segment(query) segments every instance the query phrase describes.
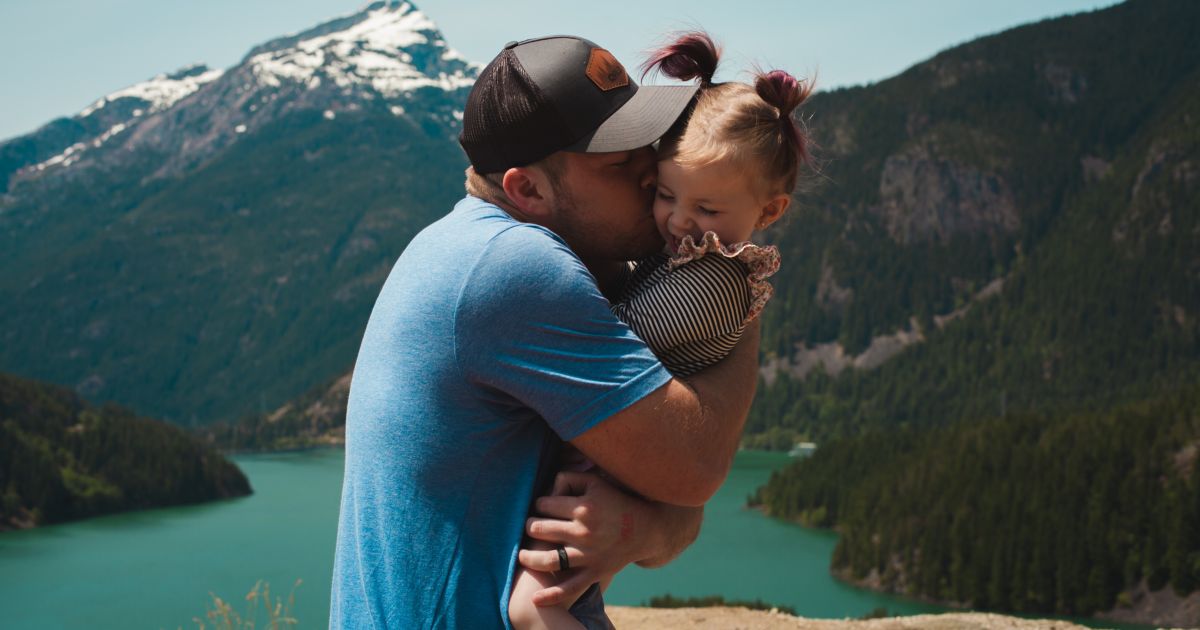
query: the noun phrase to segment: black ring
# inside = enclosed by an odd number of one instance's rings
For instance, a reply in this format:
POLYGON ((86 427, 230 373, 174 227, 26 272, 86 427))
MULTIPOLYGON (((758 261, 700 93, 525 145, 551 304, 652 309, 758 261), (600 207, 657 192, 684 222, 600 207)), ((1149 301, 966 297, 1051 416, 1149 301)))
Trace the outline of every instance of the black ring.
POLYGON ((557 549, 559 562, 560 570, 564 571, 569 570, 570 566, 568 557, 564 547, 560 545, 557 549))

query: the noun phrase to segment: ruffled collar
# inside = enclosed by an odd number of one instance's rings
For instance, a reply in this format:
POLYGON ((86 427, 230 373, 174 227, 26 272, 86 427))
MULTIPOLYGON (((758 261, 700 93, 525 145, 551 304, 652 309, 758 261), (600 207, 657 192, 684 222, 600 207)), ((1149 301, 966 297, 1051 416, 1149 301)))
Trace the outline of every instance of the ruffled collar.
POLYGON ((773 287, 765 280, 778 271, 780 264, 780 256, 778 248, 774 246, 760 246, 748 241, 726 245, 722 244, 714 232, 708 231, 703 236, 701 241, 698 245, 690 235, 684 236, 675 255, 668 258, 668 269, 673 270, 680 266, 709 254, 719 255, 739 260, 747 269, 747 279, 751 292, 751 303, 749 311, 743 321, 743 325, 756 318, 773 294, 773 287))

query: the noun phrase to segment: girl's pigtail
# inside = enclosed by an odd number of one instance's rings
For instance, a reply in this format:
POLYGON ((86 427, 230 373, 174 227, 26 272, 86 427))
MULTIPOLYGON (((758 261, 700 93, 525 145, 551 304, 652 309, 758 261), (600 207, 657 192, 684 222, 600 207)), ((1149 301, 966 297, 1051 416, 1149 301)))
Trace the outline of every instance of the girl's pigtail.
POLYGON ((674 42, 651 52, 650 57, 642 66, 643 78, 655 69, 665 75, 685 82, 699 77, 702 86, 706 87, 712 84, 716 71, 721 52, 720 48, 707 33, 701 31, 682 33, 674 42))
POLYGON ((809 142, 806 134, 792 118, 792 112, 807 100, 813 91, 811 82, 800 81, 785 71, 773 70, 766 73, 759 73, 755 83, 755 90, 764 102, 777 108, 779 112, 779 120, 785 136, 790 139, 800 163, 810 163, 809 142))

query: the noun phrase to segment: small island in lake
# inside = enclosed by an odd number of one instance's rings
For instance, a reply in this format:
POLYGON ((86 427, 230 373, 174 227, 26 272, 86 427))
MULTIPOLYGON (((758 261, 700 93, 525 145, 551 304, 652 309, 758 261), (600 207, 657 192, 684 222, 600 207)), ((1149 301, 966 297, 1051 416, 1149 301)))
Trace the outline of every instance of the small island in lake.
POLYGON ((0 531, 33 527, 130 510, 189 504, 251 494, 251 488, 243 472, 217 452, 180 428, 160 421, 139 417, 129 410, 110 404, 95 406, 68 389, 0 373, 0 531))

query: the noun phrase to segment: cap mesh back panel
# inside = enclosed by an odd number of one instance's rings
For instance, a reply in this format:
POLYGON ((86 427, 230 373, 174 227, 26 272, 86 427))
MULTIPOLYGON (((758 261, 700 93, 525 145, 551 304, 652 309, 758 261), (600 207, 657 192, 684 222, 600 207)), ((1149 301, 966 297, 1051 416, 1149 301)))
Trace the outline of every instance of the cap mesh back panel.
POLYGON ((564 121, 520 66, 511 50, 505 50, 484 70, 468 98, 460 141, 477 172, 488 173, 534 162, 568 145, 571 141, 564 121))

